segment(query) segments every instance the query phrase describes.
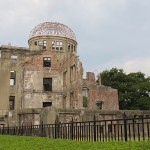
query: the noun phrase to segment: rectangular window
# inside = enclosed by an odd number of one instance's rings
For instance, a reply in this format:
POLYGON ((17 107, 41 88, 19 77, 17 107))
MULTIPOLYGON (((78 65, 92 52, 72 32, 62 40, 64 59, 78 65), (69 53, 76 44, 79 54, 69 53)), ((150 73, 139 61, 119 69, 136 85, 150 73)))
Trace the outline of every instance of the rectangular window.
POLYGON ((52 78, 43 78, 43 90, 46 91, 52 91, 52 78))
POLYGON ((52 41, 52 49, 55 49, 55 41, 52 41))
POLYGON ((66 109, 66 96, 64 96, 63 99, 63 109, 66 109))
POLYGON ((63 50, 63 42, 60 41, 60 50, 63 50))
POLYGON ((46 49, 46 40, 44 40, 43 43, 43 49, 46 49))
POLYGON ((71 49, 73 53, 73 44, 71 44, 71 49))
POLYGON ((74 45, 74 52, 76 52, 76 47, 74 45))
POLYGON ((43 60, 43 67, 51 67, 51 57, 44 57, 43 60))
POLYGON ((10 79, 10 85, 13 85, 11 86, 15 85, 15 79, 10 79))
POLYGON ((68 49, 70 52, 71 47, 70 43, 68 43, 68 49))
POLYGON ((102 101, 97 101, 96 103, 97 109, 100 109, 101 111, 103 103, 102 101))
POLYGON ((9 108, 10 110, 14 110, 15 104, 15 96, 10 96, 9 99, 9 108))
POLYGON ((38 46, 43 46, 43 42, 42 41, 38 41, 38 46))
POLYGON ((17 54, 11 54, 11 58, 12 60, 16 60, 17 58, 17 54))
POLYGON ((16 71, 10 71, 10 85, 15 85, 16 83, 16 71))
POLYGON ((56 50, 59 50, 59 41, 56 41, 56 50))
POLYGON ((43 107, 47 107, 52 106, 52 102, 43 102, 43 107))

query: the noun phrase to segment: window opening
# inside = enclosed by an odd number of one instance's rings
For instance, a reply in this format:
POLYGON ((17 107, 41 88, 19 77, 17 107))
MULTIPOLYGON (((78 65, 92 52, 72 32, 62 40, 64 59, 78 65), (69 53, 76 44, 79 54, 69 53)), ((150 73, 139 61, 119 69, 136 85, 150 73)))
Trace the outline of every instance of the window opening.
POLYGON ((70 42, 68 45, 68 49, 70 52, 71 45, 70 47, 70 42))
POLYGON ((44 57, 43 60, 43 67, 51 67, 51 57, 44 57))
POLYGON ((103 102, 101 101, 97 101, 99 102, 96 102, 97 109, 102 109, 103 102))
POLYGON ((43 78, 43 90, 46 91, 52 91, 52 78, 43 78))
POLYGON ((10 96, 9 99, 9 108, 10 110, 14 110, 15 102, 15 96, 10 96))
POLYGON ((71 44, 71 49, 73 52, 73 44, 71 44))
POLYGON ((59 41, 56 41, 56 50, 59 50, 59 41))
POLYGON ((43 49, 46 49, 46 40, 44 40, 43 43, 43 49))
POLYGON ((55 41, 52 41, 52 49, 55 49, 55 41))
POLYGON ((43 107, 47 107, 52 106, 52 102, 43 102, 43 107))
POLYGON ((66 96, 64 96, 63 99, 63 109, 66 109, 66 96))
POLYGON ((63 50, 63 43, 64 42, 60 41, 60 50, 63 50))
POLYGON ((16 83, 16 71, 10 71, 10 85, 15 85, 16 83))
POLYGON ((11 54, 11 58, 12 60, 16 60, 17 58, 17 54, 11 54))

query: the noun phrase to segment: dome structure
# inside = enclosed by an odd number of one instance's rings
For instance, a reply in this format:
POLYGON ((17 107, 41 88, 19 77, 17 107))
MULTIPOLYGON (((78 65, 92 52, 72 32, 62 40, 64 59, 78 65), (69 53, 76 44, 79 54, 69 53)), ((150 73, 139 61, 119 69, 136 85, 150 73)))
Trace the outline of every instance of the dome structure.
POLYGON ((29 36, 29 40, 30 39, 34 37, 41 36, 57 36, 64 37, 72 39, 76 41, 76 38, 74 33, 70 28, 63 24, 55 22, 44 22, 46 23, 42 23, 38 25, 32 30, 31 31, 29 36))

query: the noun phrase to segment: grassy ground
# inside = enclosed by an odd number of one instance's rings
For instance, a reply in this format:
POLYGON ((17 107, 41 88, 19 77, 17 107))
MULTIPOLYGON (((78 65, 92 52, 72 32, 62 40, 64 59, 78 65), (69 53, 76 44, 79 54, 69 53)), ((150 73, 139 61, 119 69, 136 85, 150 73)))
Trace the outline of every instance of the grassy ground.
POLYGON ((150 150, 150 141, 146 141, 136 142, 132 141, 128 142, 90 142, 82 141, 84 142, 68 140, 54 139, 44 138, 38 137, 12 136, 0 136, 0 150, 100 150, 98 149, 105 150, 150 150))

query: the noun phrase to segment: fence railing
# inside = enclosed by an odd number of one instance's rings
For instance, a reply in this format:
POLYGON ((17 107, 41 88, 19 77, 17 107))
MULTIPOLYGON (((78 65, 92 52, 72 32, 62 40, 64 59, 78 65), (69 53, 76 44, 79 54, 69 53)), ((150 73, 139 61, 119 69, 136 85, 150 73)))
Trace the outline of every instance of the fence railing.
POLYGON ((73 122, 73 120, 69 123, 60 123, 56 122, 55 124, 48 124, 36 125, 26 126, 4 127, 0 127, 0 134, 5 135, 15 135, 34 136, 41 136, 43 137, 56 138, 77 140, 84 141, 82 140, 91 141, 112 141, 112 140, 116 141, 120 141, 139 140, 137 141, 144 140, 149 140, 150 138, 150 118, 132 118, 130 119, 123 119, 103 120, 99 120, 80 122, 73 122))

